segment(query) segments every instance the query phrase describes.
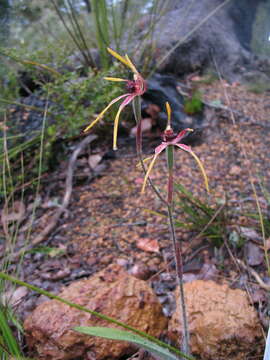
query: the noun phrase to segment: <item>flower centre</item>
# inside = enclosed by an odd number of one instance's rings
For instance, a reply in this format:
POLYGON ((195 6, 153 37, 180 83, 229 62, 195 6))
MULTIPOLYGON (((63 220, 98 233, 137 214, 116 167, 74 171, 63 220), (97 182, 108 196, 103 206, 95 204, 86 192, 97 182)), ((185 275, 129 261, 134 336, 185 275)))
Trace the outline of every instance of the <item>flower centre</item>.
POLYGON ((177 134, 175 133, 174 132, 171 128, 167 129, 166 129, 163 134, 162 137, 163 141, 166 142, 172 141, 172 140, 176 138, 177 134))
POLYGON ((131 93, 136 93, 137 90, 136 81, 130 80, 126 82, 128 83, 127 84, 126 87, 128 92, 131 93))

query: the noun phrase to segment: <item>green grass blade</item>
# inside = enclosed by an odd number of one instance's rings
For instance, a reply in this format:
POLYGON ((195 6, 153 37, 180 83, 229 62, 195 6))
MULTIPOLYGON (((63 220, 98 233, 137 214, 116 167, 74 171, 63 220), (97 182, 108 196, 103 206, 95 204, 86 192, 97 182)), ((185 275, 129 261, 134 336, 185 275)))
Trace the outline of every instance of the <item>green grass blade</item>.
POLYGON ((19 345, 17 343, 16 339, 13 334, 8 323, 7 319, 6 314, 2 306, 0 306, 0 331, 2 335, 2 339, 5 346, 8 351, 11 355, 20 356, 22 355, 20 351, 19 345))

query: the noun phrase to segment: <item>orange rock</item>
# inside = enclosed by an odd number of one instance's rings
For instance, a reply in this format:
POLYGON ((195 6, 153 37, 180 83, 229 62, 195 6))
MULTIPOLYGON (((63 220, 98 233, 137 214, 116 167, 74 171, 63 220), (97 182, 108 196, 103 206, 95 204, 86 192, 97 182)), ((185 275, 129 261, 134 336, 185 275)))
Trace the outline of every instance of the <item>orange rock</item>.
MULTIPOLYGON (((78 358, 89 359, 117 359, 123 355, 132 353, 134 349, 129 343, 106 340, 101 338, 92 337, 73 331, 72 328, 76 326, 114 326, 94 316, 77 310, 55 300, 51 300, 40 304, 24 322, 26 337, 29 348, 43 360, 65 360, 78 358)), ((111 265, 89 279, 75 282, 63 290, 59 295, 68 300, 117 319, 154 336, 160 336, 167 327, 167 320, 162 313, 162 308, 152 290, 145 281, 140 280, 126 273, 120 265, 111 265)))
MULTIPOLYGON (((226 285, 220 285, 212 281, 206 281, 198 280, 184 285, 185 296, 187 304, 190 334, 191 336, 190 343, 192 353, 205 360, 243 360, 247 358, 247 353, 251 353, 255 349, 259 350, 258 342, 256 342, 262 335, 256 311, 249 303, 246 293, 239 289, 231 289, 226 285)), ((179 344, 179 336, 181 329, 179 318, 179 306, 169 323, 169 337, 174 341, 179 344)), ((177 289, 176 294, 179 300, 179 290, 177 289)))

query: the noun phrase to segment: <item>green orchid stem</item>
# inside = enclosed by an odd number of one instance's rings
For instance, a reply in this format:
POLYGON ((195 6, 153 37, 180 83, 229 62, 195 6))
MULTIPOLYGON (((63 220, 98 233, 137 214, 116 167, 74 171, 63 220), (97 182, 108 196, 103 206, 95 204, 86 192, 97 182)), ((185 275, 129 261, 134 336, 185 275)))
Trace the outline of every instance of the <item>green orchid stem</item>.
POLYGON ((167 160, 168 174, 168 195, 167 206, 169 225, 171 235, 171 239, 173 243, 177 278, 180 291, 180 323, 182 324, 183 334, 182 338, 180 339, 181 349, 186 355, 190 355, 190 349, 189 345, 190 335, 189 333, 186 306, 184 294, 183 277, 183 262, 182 249, 181 242, 176 240, 175 228, 174 224, 173 213, 173 178, 174 156, 174 147, 170 144, 166 149, 167 160))
MULTIPOLYGON (((142 146, 142 130, 141 103, 141 98, 140 96, 136 96, 133 101, 132 103, 133 107, 133 111, 137 126, 136 137, 136 149, 139 160, 144 173, 146 176, 147 169, 146 171, 145 165, 143 161, 142 146)), ((156 195, 163 204, 167 206, 167 202, 166 201, 162 196, 159 191, 155 186, 149 176, 148 181, 148 182, 156 195)))
MULTIPOLYGON (((148 181, 151 187, 154 192, 164 205, 166 205, 168 212, 168 221, 172 240, 173 244, 176 267, 177 278, 180 290, 180 295, 181 317, 180 321, 182 325, 183 331, 183 336, 181 340, 180 338, 180 343, 182 343, 181 350, 186 356, 182 355, 182 359, 190 355, 189 340, 190 336, 189 335, 187 315, 185 300, 184 296, 183 279, 183 262, 181 242, 176 241, 176 237, 173 216, 173 177, 174 155, 174 150, 173 146, 168 146, 166 149, 167 156, 168 170, 168 188, 167 201, 162 197, 159 191, 148 176, 148 181)), ((137 125, 136 140, 136 144, 137 154, 139 158, 140 163, 145 174, 147 172, 143 161, 142 152, 142 148, 141 107, 141 98, 138 96, 134 98, 133 103, 133 110, 137 125)))
POLYGON ((35 286, 27 283, 16 278, 6 274, 0 271, 0 278, 9 281, 18 285, 23 286, 38 293, 46 296, 50 298, 61 302, 62 303, 71 307, 90 314, 114 324, 139 335, 159 345, 164 348, 166 348, 176 354, 189 360, 195 360, 194 358, 184 354, 175 348, 142 331, 141 331, 119 321, 115 319, 100 313, 86 308, 80 305, 71 302, 49 292, 35 286))

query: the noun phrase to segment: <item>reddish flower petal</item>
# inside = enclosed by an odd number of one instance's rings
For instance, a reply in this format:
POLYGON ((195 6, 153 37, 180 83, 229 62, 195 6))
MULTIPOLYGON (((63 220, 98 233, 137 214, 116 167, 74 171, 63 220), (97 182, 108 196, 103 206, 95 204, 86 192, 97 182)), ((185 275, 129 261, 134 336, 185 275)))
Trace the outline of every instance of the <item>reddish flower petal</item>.
POLYGON ((191 132, 194 130, 189 128, 188 128, 183 130, 176 136, 176 138, 171 142, 174 144, 178 143, 187 133, 187 132, 191 132))
POLYGON ((169 145, 171 144, 162 142, 162 144, 156 147, 155 150, 155 154, 158 155, 169 145))

